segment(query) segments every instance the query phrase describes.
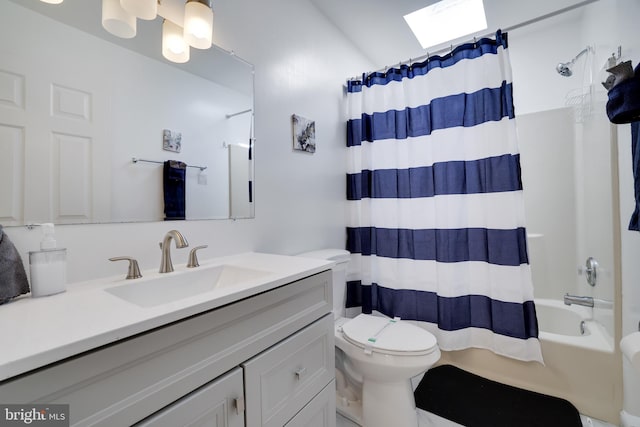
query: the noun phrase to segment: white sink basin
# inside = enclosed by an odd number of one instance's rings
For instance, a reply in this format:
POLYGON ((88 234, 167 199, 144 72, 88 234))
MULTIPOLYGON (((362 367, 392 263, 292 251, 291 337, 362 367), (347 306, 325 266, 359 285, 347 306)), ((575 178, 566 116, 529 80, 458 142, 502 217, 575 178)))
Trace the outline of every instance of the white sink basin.
POLYGON ((105 291, 119 298, 142 307, 151 307, 171 302, 221 288, 241 285, 247 282, 270 274, 269 272, 230 265, 219 265, 210 267, 204 266, 189 270, 162 274, 156 277, 145 278, 130 280, 125 284, 105 289, 105 291))

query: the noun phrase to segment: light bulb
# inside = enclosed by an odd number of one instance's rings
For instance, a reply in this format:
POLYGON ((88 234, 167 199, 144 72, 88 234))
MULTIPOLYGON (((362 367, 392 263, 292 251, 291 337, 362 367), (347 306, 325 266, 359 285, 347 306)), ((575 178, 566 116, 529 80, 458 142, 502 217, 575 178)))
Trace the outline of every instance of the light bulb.
POLYGON ((157 0, 120 0, 121 7, 130 14, 135 16, 138 18, 146 20, 152 20, 156 18, 157 14, 157 0))
POLYGON ((184 63, 190 60, 190 47, 184 39, 183 36, 183 29, 175 23, 165 19, 163 22, 162 31, 162 54, 167 60, 178 63, 184 63))
POLYGON ((184 39, 193 47, 200 49, 207 49, 211 47, 213 30, 213 12, 211 8, 197 0, 191 0, 186 3, 185 7, 184 30, 184 39))
POLYGON ((116 36, 123 38, 131 38, 136 36, 136 20, 135 16, 128 14, 121 6, 119 0, 102 0, 102 25, 107 31, 116 36))

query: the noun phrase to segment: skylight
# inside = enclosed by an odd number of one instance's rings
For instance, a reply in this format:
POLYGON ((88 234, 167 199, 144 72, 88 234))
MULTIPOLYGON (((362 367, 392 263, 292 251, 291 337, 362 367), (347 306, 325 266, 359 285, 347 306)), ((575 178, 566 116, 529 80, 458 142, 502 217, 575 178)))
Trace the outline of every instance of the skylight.
POLYGON ((488 28, 484 9, 483 0, 442 0, 427 7, 418 10, 404 16, 405 20, 424 49, 488 28))

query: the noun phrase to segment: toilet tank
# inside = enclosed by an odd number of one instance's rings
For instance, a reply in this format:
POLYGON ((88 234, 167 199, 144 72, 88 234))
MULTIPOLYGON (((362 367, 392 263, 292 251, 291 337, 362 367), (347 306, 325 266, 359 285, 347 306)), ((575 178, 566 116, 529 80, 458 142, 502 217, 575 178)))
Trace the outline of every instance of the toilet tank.
POLYGON ((297 256, 333 261, 336 263, 332 269, 333 291, 333 311, 336 318, 345 316, 346 290, 346 275, 348 263, 350 259, 350 252, 342 249, 325 249, 302 253, 297 256))

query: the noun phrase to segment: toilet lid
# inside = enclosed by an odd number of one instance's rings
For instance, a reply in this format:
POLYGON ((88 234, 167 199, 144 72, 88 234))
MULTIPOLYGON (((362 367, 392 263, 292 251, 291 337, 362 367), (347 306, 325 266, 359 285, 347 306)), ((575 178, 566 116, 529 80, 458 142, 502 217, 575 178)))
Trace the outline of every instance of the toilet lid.
POLYGON ((437 348, 437 342, 435 336, 423 329, 406 321, 392 319, 383 317, 364 314, 361 314, 342 325, 342 332, 346 340, 359 347, 381 353, 403 355, 423 355, 431 353, 437 348))

